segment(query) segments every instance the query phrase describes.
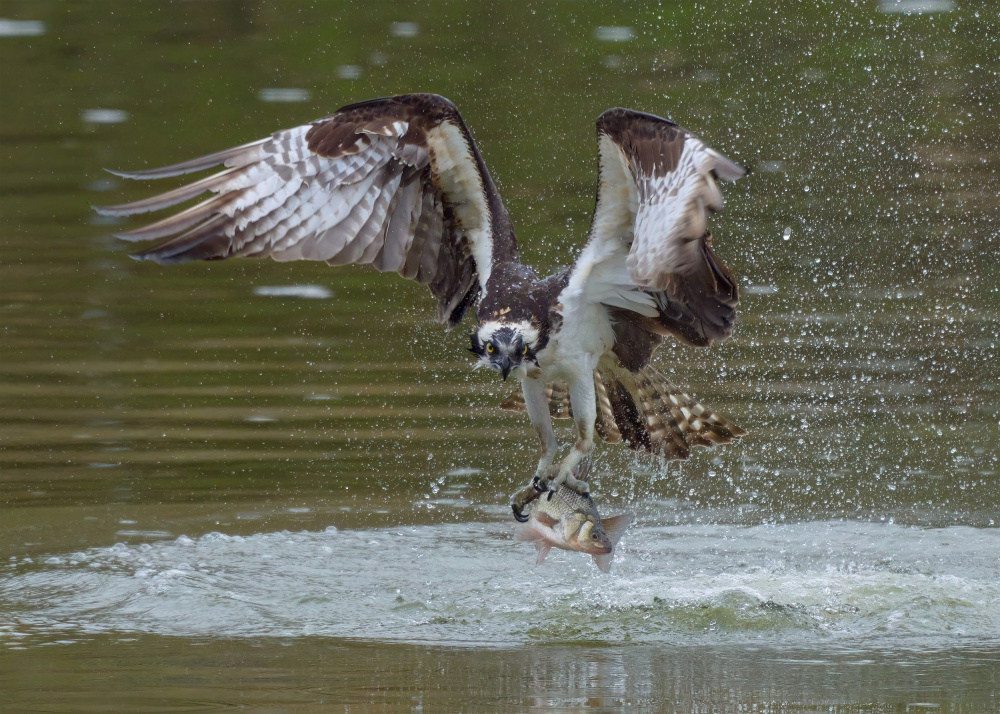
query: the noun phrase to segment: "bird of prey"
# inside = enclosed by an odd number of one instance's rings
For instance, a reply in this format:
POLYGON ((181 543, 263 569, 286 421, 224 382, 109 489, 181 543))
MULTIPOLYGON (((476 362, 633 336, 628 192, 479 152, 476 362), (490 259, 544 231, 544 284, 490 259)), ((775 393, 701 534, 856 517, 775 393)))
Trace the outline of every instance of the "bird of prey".
POLYGON ((151 224, 117 235, 131 241, 166 239, 132 256, 161 263, 266 255, 278 261, 313 260, 333 265, 362 264, 424 283, 437 300, 437 320, 450 330, 478 299, 471 349, 482 365, 519 380, 522 389, 500 406, 526 411, 541 442, 541 454, 532 478, 539 491, 564 484, 585 493, 586 481, 576 478, 593 448, 595 436, 669 458, 687 458, 692 446, 725 443, 746 432, 670 384, 649 362, 665 335, 702 348, 730 336, 739 291, 731 274, 714 253, 706 217, 723 206, 717 179, 736 180, 746 171, 679 126, 657 116, 621 108, 607 110, 597 120, 599 175, 596 205, 587 242, 572 267, 543 278, 519 261, 513 226, 481 154, 454 104, 433 94, 411 94, 353 103, 326 117, 244 145, 160 169, 115 174, 130 179, 168 178, 221 166, 222 170, 152 198, 98 209, 104 215, 129 216, 172 207, 207 192, 209 198, 151 224), (573 418, 576 440, 559 462, 552 417, 573 418))

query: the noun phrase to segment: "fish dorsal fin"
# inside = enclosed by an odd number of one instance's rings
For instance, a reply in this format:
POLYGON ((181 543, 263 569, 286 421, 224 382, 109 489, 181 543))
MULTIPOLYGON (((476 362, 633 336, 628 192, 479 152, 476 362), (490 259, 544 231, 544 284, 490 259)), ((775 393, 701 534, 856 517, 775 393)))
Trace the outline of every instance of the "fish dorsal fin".
POLYGON ((551 545, 546 541, 542 539, 535 540, 535 546, 537 550, 536 566, 542 565, 548 553, 551 549, 551 545))
POLYGON ((606 573, 610 572, 613 555, 613 551, 610 553, 598 555, 593 555, 594 562, 600 570, 606 573))
POLYGON ((627 528, 635 518, 635 513, 626 513, 610 518, 602 519, 602 526, 613 546, 617 545, 627 528))

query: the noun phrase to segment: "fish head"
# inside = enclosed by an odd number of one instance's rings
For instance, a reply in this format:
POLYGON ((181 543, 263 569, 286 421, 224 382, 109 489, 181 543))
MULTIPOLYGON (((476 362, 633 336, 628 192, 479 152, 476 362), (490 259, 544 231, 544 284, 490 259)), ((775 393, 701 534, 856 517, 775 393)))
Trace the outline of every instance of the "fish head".
POLYGON ((613 548, 613 543, 606 533, 600 521, 594 516, 577 512, 567 515, 563 520, 563 538, 570 549, 594 555, 610 554, 613 548))

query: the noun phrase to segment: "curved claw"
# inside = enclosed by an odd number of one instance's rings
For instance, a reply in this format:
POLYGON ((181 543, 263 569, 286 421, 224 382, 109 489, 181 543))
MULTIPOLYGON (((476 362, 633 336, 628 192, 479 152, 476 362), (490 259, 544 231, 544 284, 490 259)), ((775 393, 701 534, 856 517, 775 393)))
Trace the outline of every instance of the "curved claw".
POLYGON ((536 474, 530 483, 514 494, 511 499, 510 503, 515 519, 520 522, 526 522, 529 517, 524 514, 524 509, 533 501, 548 490, 537 474, 536 474))

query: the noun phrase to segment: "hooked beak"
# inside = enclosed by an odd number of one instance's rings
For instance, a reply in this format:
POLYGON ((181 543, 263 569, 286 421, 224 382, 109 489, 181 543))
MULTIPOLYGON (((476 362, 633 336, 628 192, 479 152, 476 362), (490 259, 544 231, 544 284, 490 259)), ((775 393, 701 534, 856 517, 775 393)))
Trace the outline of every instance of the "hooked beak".
POLYGON ((506 380, 511 370, 512 366, 509 357, 505 356, 498 360, 498 365, 504 380, 506 380))

